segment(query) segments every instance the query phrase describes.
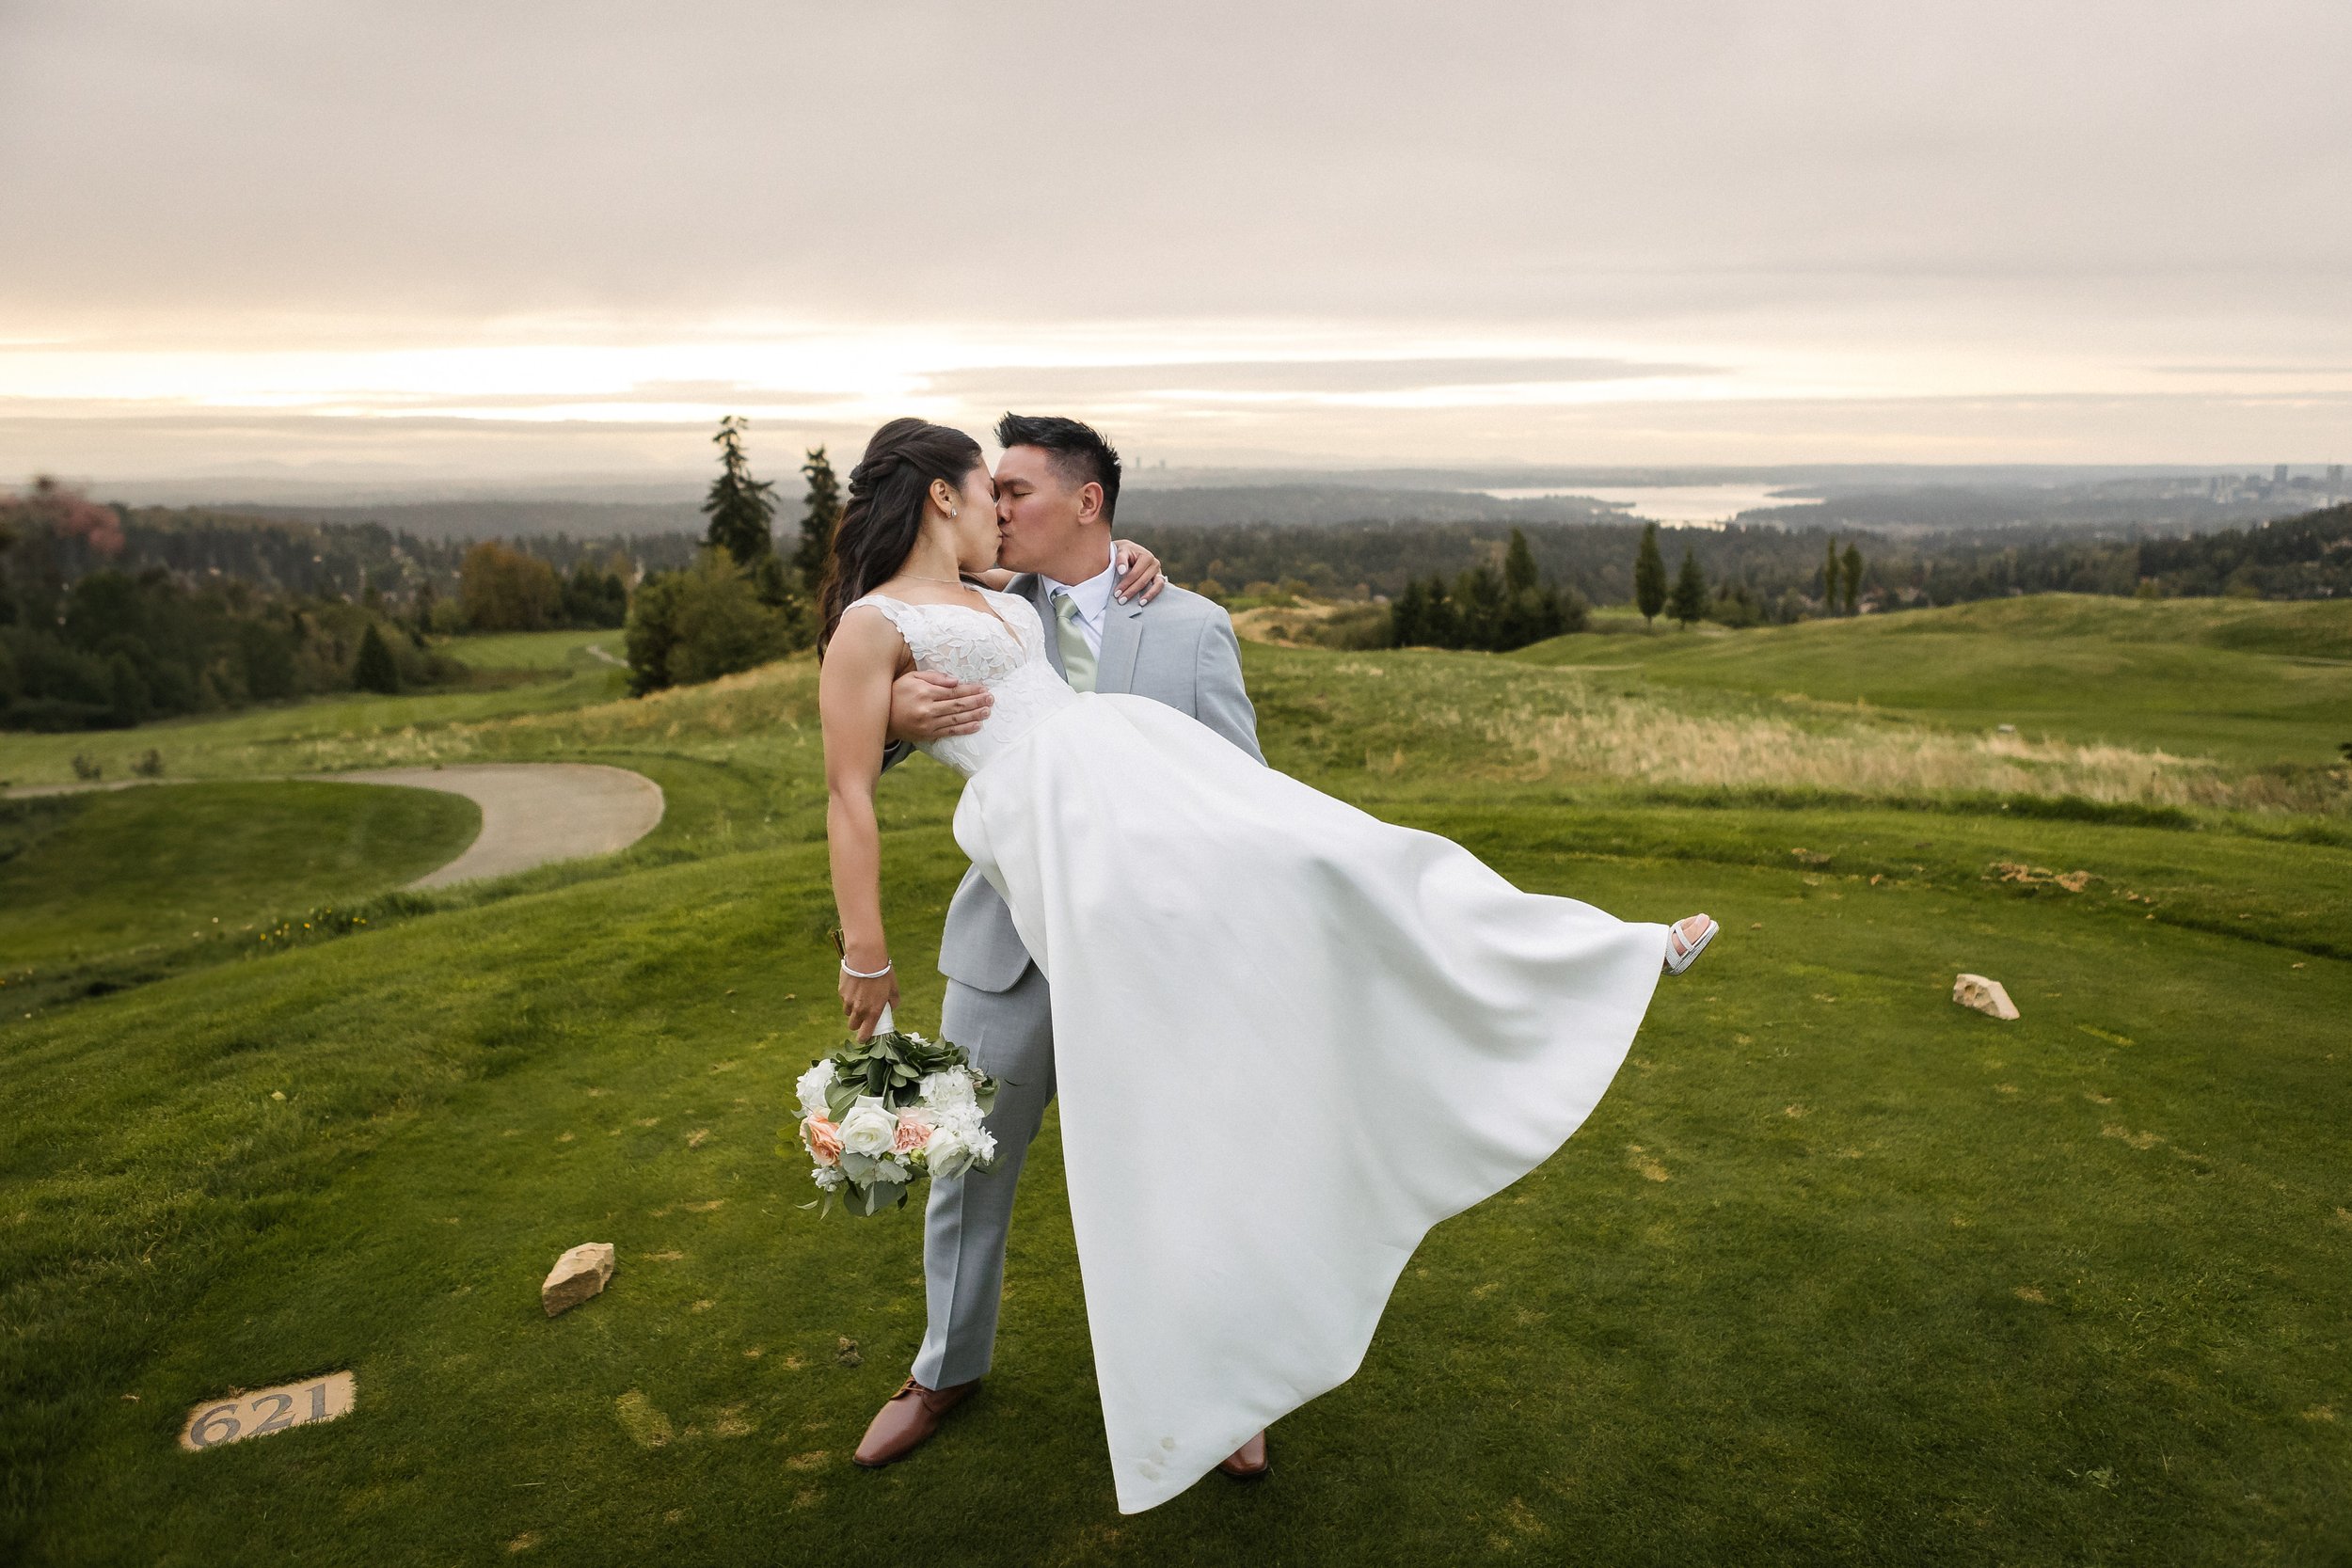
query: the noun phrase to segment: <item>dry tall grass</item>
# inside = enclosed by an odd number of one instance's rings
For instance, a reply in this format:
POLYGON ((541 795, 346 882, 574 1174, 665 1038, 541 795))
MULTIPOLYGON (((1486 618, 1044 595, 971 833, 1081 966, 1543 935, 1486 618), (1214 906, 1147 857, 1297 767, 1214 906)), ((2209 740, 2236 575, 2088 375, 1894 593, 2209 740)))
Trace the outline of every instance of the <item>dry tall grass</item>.
POLYGON ((1814 712, 1803 722, 1768 715, 1692 715, 1653 698, 1627 699, 1581 685, 1510 703, 1481 717, 1483 732, 1495 746, 1523 751, 1539 776, 1600 778, 1697 787, 1815 789, 1895 798, 1982 793, 2079 797, 2098 802, 2267 812, 2344 812, 2352 799, 2344 777, 2316 770, 2249 771, 2205 759, 2117 747, 2031 740, 2015 735, 1968 735, 1879 720, 1814 712))

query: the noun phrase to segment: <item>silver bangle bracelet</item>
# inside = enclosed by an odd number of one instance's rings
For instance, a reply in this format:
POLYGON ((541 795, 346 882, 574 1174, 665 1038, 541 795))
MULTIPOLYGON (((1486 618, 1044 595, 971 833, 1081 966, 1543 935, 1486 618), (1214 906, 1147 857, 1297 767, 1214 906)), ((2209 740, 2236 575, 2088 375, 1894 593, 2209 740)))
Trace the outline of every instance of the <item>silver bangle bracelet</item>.
POLYGON ((849 976, 861 979, 869 979, 882 977, 891 973, 893 965, 889 960, 879 970, 869 973, 857 971, 850 966, 844 958, 840 965, 842 972, 849 976))

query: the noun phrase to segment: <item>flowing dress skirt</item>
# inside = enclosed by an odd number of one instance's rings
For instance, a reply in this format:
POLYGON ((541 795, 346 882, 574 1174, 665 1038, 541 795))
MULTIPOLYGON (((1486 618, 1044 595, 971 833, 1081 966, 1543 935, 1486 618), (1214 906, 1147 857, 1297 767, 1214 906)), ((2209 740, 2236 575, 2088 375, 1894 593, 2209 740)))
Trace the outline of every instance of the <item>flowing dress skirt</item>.
POLYGON ((1402 1268, 1430 1227, 1506 1187, 1549 1156, 1583 1122, 1621 1065, 1659 979, 1665 927, 1623 922, 1581 901, 1520 892, 1449 839, 1388 824, 1259 764, 1189 716, 1140 696, 1085 695, 1012 743, 971 778, 955 815, 956 839, 1006 900, 1025 946, 1049 981, 1068 1188, 1120 1511, 1136 1513, 1180 1494, 1254 1433, 1355 1373, 1402 1268))

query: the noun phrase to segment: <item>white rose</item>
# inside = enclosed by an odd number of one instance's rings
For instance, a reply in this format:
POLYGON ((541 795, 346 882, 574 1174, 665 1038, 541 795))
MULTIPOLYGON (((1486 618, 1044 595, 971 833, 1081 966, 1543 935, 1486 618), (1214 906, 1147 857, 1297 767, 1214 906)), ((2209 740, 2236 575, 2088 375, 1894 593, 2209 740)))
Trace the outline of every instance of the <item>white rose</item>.
POLYGON ((935 1178, 953 1178, 962 1175, 974 1164, 976 1152, 971 1143, 960 1132, 952 1128, 942 1127, 934 1131, 925 1148, 925 1153, 930 1173, 935 1178))
POLYGON ((895 1140, 898 1123, 897 1117, 885 1108, 880 1096, 860 1096, 839 1124, 840 1138, 845 1150, 870 1157, 883 1156, 889 1152, 895 1140))
POLYGON ((812 1116, 829 1118, 830 1115, 824 1092, 834 1079, 835 1065, 830 1057, 816 1064, 800 1077, 795 1087, 803 1117, 812 1116))

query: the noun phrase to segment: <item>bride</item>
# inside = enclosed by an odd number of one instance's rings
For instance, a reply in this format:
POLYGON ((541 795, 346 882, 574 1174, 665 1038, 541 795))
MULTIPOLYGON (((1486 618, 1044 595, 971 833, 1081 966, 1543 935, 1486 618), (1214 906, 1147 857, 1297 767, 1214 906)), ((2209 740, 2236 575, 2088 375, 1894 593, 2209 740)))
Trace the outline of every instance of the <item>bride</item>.
POLYGON ((1385 823, 1266 767, 1189 715, 1139 695, 1076 692, 1057 674, 1030 601, 973 583, 998 560, 997 496, 978 444, 961 433, 907 419, 883 427, 868 446, 833 547, 819 677, 833 878, 845 942, 841 995, 851 1030, 865 1038, 898 997, 882 921, 874 788, 883 765, 894 680, 913 668, 987 686, 993 704, 979 728, 923 747, 967 781, 953 819, 956 840, 1008 905, 1023 945, 1048 981, 1068 1191, 1120 1510, 1135 1513, 1175 1497, 1271 1423, 1355 1373, 1402 1268, 1430 1227, 1507 1186, 1549 1157, 1590 1114, 1629 1047, 1661 973, 1685 970, 1717 929, 1704 915, 1670 927, 1628 923, 1572 899, 1521 893, 1451 840, 1385 823))

